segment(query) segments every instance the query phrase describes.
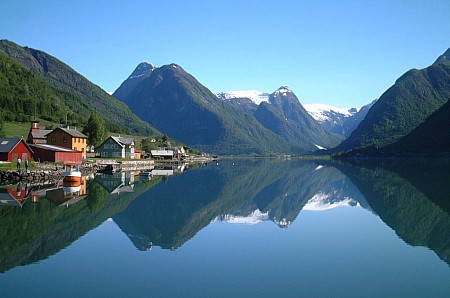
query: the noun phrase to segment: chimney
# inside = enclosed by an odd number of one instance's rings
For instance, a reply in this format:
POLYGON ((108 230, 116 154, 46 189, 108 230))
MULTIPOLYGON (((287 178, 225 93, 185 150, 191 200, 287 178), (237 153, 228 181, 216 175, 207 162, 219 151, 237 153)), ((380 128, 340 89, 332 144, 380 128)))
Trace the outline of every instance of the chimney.
POLYGON ((40 131, 40 127, 39 122, 38 120, 32 120, 31 123, 31 132, 34 133, 38 132, 40 131))

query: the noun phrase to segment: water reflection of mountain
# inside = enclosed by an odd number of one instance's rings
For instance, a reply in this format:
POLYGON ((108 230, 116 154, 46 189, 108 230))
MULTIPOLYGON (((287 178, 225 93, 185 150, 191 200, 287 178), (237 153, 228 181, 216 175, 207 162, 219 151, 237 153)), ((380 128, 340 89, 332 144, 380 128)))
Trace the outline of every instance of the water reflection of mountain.
POLYGON ((368 164, 355 166, 343 165, 338 166, 357 186, 373 209, 387 225, 396 231, 397 235, 409 244, 415 246, 424 246, 433 250, 443 260, 450 264, 450 167, 448 163, 439 163, 429 161, 425 163, 397 162, 381 164, 368 164))
MULTIPOLYGON (((162 180, 156 179, 143 183, 135 183, 134 193, 123 193, 110 195, 104 186, 94 180, 86 185, 88 195, 81 200, 67 208, 58 206, 59 198, 55 196, 60 193, 64 193, 62 189, 54 188, 50 189, 48 196, 40 197, 38 203, 31 203, 30 196, 22 206, 0 206, 0 273, 17 266, 29 264, 45 259, 66 247, 88 232, 116 214, 125 209, 130 202, 162 180)), ((36 190, 32 189, 29 196, 36 190)))
POLYGON ((251 160, 221 162, 219 166, 209 165, 197 171, 191 171, 180 177, 171 177, 166 184, 160 184, 134 202, 123 212, 112 218, 128 236, 139 250, 144 250, 155 244, 164 248, 178 248, 211 222, 217 220, 236 221, 250 223, 270 219, 282 227, 288 226, 311 199, 320 195, 329 206, 347 200, 348 204, 367 206, 367 204, 350 181, 334 167, 320 166, 317 162, 304 161, 251 160))

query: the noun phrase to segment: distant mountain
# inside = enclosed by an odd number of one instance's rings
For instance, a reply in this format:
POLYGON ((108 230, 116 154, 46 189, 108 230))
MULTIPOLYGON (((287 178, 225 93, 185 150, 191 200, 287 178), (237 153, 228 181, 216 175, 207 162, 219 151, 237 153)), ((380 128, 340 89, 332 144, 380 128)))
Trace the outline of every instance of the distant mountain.
POLYGON ((361 109, 355 108, 346 109, 342 108, 338 108, 333 106, 321 104, 308 104, 304 106, 310 115, 316 120, 328 131, 336 133, 345 137, 348 137, 356 128, 366 115, 373 103, 361 107, 361 109))
POLYGON ((85 124, 91 113, 96 110, 105 120, 110 131, 123 132, 147 135, 158 133, 155 129, 132 113, 128 107, 85 78, 74 70, 56 58, 42 51, 26 47, 22 47, 12 42, 5 40, 0 40, 0 52, 7 55, 0 55, 4 66, 1 70, 4 76, 8 77, 15 76, 15 80, 3 80, 0 87, 7 91, 6 95, 2 90, 4 98, 2 109, 5 113, 22 115, 26 118, 18 120, 28 121, 27 116, 31 118, 37 112, 39 117, 44 116, 48 119, 56 122, 65 120, 66 116, 69 121, 76 121, 78 126, 85 124))
POLYGON ((236 108, 248 114, 252 115, 268 129, 283 137, 290 145, 289 152, 304 153, 314 151, 321 148, 328 148, 336 146, 342 139, 338 136, 322 128, 316 120, 311 117, 301 104, 295 94, 289 87, 283 86, 271 94, 253 90, 245 91, 232 91, 220 93, 217 96, 236 108))
MULTIPOLYGON (((120 87, 113 95, 124 102, 140 117, 171 136, 187 144, 209 152, 224 154, 264 154, 278 152, 285 152, 289 146, 283 139, 264 127, 253 117, 234 108, 219 98, 178 65, 172 64, 152 69, 151 74, 139 82, 131 92, 122 93, 120 87)), ((121 86, 130 86, 130 80, 134 80, 131 75, 121 86)))
POLYGON ((145 62, 141 62, 132 73, 119 87, 113 94, 116 98, 127 98, 137 85, 145 79, 150 77, 152 72, 156 68, 153 64, 145 62))
POLYGON ((241 97, 237 98, 225 98, 224 101, 228 103, 237 109, 247 114, 253 115, 256 110, 257 110, 258 106, 252 99, 244 97, 241 97))
POLYGON ((268 102, 262 102, 254 113, 254 117, 266 127, 281 136, 289 142, 292 151, 304 153, 314 151, 318 149, 334 147, 342 140, 339 136, 326 131, 319 124, 305 109, 301 104, 297 97, 289 87, 284 86, 270 94, 268 102))
MULTIPOLYGON (((355 108, 345 109, 323 104, 309 104, 303 106, 306 110, 322 127, 325 131, 334 133, 347 138, 351 133, 365 117, 372 104, 366 105, 360 109, 355 108)), ((246 113, 253 115, 256 111, 261 103, 269 103, 270 94, 254 90, 246 90, 242 91, 231 91, 218 93, 217 96, 235 107, 246 113)))
POLYGON ((434 64, 424 69, 418 70, 414 69, 409 71, 397 80, 394 85, 387 90, 371 108, 364 119, 353 133, 340 145, 333 150, 336 152, 342 152, 358 148, 369 147, 379 148, 393 143, 411 132, 422 123, 434 112, 444 105, 450 97, 450 65, 449 56, 450 50, 447 50, 445 54, 439 57, 434 64))
POLYGON ((224 92, 217 94, 218 97, 224 100, 232 102, 233 100, 238 99, 248 99, 255 104, 256 108, 260 103, 264 102, 268 102, 269 100, 270 95, 271 94, 262 92, 255 90, 244 90, 240 91, 230 91, 224 92))

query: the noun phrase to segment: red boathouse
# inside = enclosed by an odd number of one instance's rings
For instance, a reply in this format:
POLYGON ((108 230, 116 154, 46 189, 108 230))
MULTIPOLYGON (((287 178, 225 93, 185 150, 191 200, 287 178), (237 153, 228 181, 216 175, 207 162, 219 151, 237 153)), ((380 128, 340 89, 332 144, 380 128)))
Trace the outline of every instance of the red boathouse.
POLYGON ((30 161, 32 157, 33 151, 23 139, 19 138, 0 138, 0 161, 4 161, 11 162, 16 161, 19 157, 23 162, 26 160, 30 161))

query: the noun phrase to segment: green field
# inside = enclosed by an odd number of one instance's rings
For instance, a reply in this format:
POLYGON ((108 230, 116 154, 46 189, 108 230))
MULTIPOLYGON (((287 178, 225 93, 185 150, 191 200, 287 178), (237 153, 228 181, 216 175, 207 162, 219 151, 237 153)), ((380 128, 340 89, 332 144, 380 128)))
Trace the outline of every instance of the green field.
MULTIPOLYGON (((5 121, 4 126, 5 137, 23 137, 26 141, 31 126, 31 122, 6 122, 5 121)), ((44 120, 39 120, 41 129, 42 129, 46 126, 48 127, 52 125, 52 123, 44 120)))

